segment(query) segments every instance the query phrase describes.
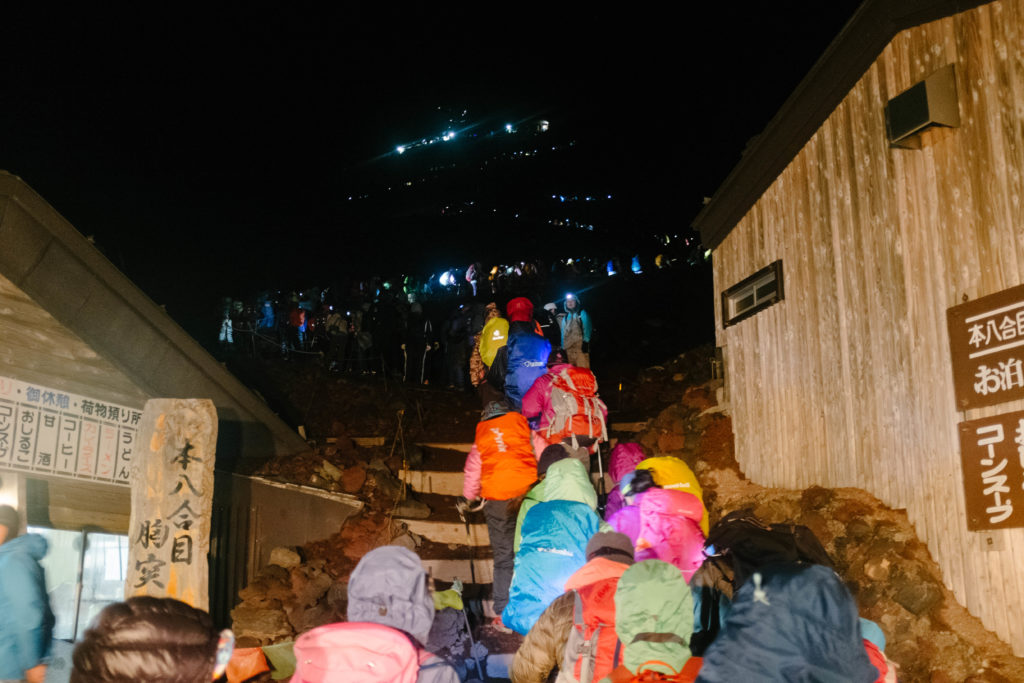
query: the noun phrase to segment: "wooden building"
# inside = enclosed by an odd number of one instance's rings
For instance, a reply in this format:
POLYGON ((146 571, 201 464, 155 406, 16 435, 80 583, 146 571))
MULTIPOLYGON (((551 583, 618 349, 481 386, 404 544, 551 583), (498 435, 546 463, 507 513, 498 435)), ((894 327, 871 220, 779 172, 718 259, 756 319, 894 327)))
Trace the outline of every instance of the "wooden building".
MULTIPOLYGON (((67 550, 84 555, 83 547, 110 551, 48 569, 50 585, 77 581, 81 593, 82 573, 97 572, 96 586, 104 585, 91 608, 123 591, 124 544, 129 534, 130 495, 125 464, 134 456, 136 425, 149 398, 203 398, 212 400, 218 415, 214 515, 211 545, 211 610, 222 622, 239 589, 256 568, 251 567, 259 510, 252 480, 235 474, 240 463, 256 464, 272 456, 300 452, 308 445, 117 269, 42 198, 18 177, 0 170, 0 503, 16 505, 31 526, 55 530, 50 548, 66 539, 67 550)), ((264 518, 281 521, 305 512, 305 506, 277 498, 261 513, 264 518)), ((75 585, 51 598, 55 608, 65 609, 64 600, 75 600, 75 585)), ((87 620, 84 611, 73 625, 57 622, 67 638, 87 620)), ((293 533, 301 544, 304 528, 318 525, 292 518, 293 533)), ((350 501, 345 510, 359 509, 358 501, 350 501)))
MULTIPOLYGON (((1024 284, 1024 1, 867 0, 758 138, 694 222, 713 257, 717 339, 725 358, 726 386, 741 467, 751 479, 767 486, 798 488, 814 485, 863 487, 894 508, 903 508, 941 567, 945 582, 969 611, 1024 656, 1024 528, 970 531, 958 423, 1024 410, 1019 397, 983 407, 964 407, 955 394, 947 310, 1024 284)), ((1008 501, 1024 509, 1024 482, 1013 479, 1008 501)))

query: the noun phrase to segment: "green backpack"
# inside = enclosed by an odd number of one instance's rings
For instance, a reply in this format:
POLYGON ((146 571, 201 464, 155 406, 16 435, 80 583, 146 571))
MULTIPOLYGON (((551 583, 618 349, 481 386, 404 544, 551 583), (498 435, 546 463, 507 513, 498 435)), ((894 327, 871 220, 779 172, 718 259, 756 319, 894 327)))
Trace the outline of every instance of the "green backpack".
POLYGON ((673 565, 659 560, 647 560, 633 565, 622 574, 615 595, 616 622, 615 629, 624 648, 622 663, 628 669, 635 673, 642 665, 646 669, 672 675, 681 670, 691 655, 689 643, 693 627, 693 604, 691 591, 681 571, 673 565))

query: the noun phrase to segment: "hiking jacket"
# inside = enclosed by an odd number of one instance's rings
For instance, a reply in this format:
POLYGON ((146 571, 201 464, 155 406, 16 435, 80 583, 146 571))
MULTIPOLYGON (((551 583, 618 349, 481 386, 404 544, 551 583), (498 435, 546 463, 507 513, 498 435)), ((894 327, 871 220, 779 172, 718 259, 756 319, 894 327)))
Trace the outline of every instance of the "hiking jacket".
POLYGON ((592 331, 591 321, 586 311, 581 309, 578 302, 576 309, 571 312, 566 312, 560 319, 562 347, 567 348, 586 342, 590 342, 592 331))
POLYGON ((705 538, 698 525, 703 515, 703 507, 699 498, 691 493, 678 490, 653 488, 644 492, 639 503, 640 528, 636 542, 636 560, 659 559, 674 565, 681 570, 688 582, 704 560, 703 546, 705 538))
MULTIPOLYGON (((400 546, 382 546, 365 554, 349 578, 347 617, 349 622, 370 622, 398 629, 413 637, 421 650, 427 641, 435 614, 433 594, 427 585, 427 575, 418 556, 412 551, 400 546)), ((457 683, 459 679, 455 670, 437 656, 421 657, 420 672, 416 683, 457 683)))
POLYGON ((823 683, 873 683, 880 675, 868 658, 862 638, 856 604, 840 578, 829 568, 818 565, 774 565, 760 569, 737 591, 729 616, 717 637, 704 653, 704 665, 697 680, 703 683, 766 680, 811 680, 823 683))
POLYGON ((514 683, 546 683, 551 671, 563 661, 566 643, 573 625, 575 599, 572 592, 567 592, 556 598, 544 611, 530 630, 514 656, 510 670, 510 680, 514 683))
POLYGON ((613 515, 626 504, 618 485, 626 474, 635 470, 637 465, 646 458, 641 446, 636 443, 620 443, 612 449, 609 462, 608 473, 614 485, 608 496, 605 508, 605 518, 610 520, 613 515))
POLYGON ((38 665, 50 652, 54 619, 46 589, 44 571, 39 562, 46 554, 48 546, 46 539, 37 534, 25 534, 8 540, 0 545, 0 626, 0 679, 22 680, 25 671, 38 665))

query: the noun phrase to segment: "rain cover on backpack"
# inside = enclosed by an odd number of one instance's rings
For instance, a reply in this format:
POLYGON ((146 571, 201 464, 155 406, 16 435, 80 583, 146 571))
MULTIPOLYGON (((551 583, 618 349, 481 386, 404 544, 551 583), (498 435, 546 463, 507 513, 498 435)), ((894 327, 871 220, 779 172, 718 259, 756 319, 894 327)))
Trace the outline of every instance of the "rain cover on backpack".
POLYGON ((554 375, 550 387, 550 405, 554 412, 549 422, 546 434, 549 443, 555 443, 571 436, 573 448, 578 447, 576 436, 589 436, 602 442, 608 439, 605 417, 606 406, 597 395, 598 388, 596 379, 589 369, 571 366, 554 375))
POLYGON ((331 624, 315 628, 299 637, 295 643, 296 669, 291 681, 297 683, 415 683, 419 672, 420 651, 404 633, 391 627, 365 622, 347 622, 331 624))
POLYGON ((829 568, 819 565, 773 565, 755 573, 736 594, 729 616, 720 633, 704 654, 704 665, 697 680, 706 683, 769 680, 815 681, 821 683, 873 683, 879 674, 865 653, 856 604, 840 578, 829 568))
POLYGON ((693 625, 693 605, 691 592, 680 570, 671 564, 658 560, 647 560, 633 565, 623 573, 619 580, 615 596, 616 630, 624 647, 623 665, 635 674, 641 666, 651 670, 669 674, 681 671, 690 657, 689 643, 693 625))
POLYGON ((645 469, 650 470, 656 485, 664 489, 682 490, 700 497, 704 513, 700 523, 701 530, 706 537, 710 529, 707 511, 703 504, 702 489, 695 475, 688 465, 682 460, 673 456, 656 456, 641 461, 637 466, 637 470, 645 469))
POLYGON ((534 505, 524 519, 520 546, 515 558, 514 573, 509 592, 509 602, 502 614, 502 623, 524 636, 552 601, 563 593, 563 587, 572 574, 586 563, 585 549, 589 540, 599 529, 600 521, 593 509, 585 503, 562 500, 555 500, 534 505))

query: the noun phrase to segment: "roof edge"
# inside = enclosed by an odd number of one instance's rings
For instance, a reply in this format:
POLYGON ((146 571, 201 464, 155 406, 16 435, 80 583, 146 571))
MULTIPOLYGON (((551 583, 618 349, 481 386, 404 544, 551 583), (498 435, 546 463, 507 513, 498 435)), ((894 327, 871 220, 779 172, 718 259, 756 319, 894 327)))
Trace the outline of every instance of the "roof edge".
POLYGON ((846 96, 894 37, 901 31, 989 3, 994 0, 865 0, 760 134, 750 144, 740 160, 691 223, 692 228, 700 232, 702 242, 706 248, 715 249, 742 219, 789 164, 846 96))

